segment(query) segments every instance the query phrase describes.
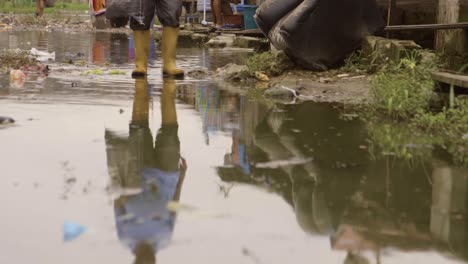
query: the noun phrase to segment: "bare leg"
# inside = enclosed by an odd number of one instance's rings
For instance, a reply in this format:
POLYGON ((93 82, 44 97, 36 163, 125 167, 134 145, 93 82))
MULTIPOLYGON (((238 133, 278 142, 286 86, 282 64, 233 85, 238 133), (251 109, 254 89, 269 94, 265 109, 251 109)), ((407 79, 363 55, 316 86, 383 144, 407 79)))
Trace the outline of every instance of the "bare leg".
POLYGON ((222 24, 221 9, 221 0, 212 0, 212 5, 211 7, 214 19, 214 24, 218 26, 222 26, 223 22, 222 24))
POLYGON ((44 7, 44 0, 36 0, 36 16, 37 18, 41 18, 43 17, 44 7))

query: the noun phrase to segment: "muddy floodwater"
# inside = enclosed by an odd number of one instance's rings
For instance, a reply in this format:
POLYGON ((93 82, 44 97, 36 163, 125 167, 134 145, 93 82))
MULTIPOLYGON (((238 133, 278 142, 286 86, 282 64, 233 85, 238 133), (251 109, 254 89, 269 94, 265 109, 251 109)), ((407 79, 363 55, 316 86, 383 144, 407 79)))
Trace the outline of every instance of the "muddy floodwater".
MULTIPOLYGON (((0 116, 13 117, 17 123, 0 126, 0 172, 1 178, 0 263, 221 263, 225 264, 254 263, 468 263, 468 173, 466 168, 452 165, 445 151, 398 126, 378 122, 366 123, 358 120, 352 111, 341 105, 307 102, 295 104, 273 104, 249 93, 238 94, 228 84, 204 80, 163 80, 160 75, 160 55, 156 46, 152 47, 150 78, 137 81, 129 78, 134 57, 131 38, 125 34, 21 31, 17 32, 0 32, 0 49, 11 48, 32 49, 56 53, 55 61, 48 62, 52 70, 49 75, 29 74, 24 84, 10 83, 9 75, 0 75, 0 116), (82 75, 86 69, 62 63, 82 61, 93 67, 119 69, 125 74, 82 75)), ((240 50, 212 50, 182 46, 178 51, 178 62, 185 69, 203 68, 213 70, 230 62, 241 62, 251 53, 240 50)))

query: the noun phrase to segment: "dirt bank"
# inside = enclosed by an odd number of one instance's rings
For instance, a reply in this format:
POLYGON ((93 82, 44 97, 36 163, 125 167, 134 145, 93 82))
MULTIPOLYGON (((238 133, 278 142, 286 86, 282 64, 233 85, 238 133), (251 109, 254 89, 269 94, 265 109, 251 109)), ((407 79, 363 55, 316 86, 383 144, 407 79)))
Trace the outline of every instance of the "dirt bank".
POLYGON ((371 100, 370 91, 370 77, 366 75, 336 74, 332 71, 328 72, 318 73, 303 71, 292 71, 281 76, 272 78, 271 80, 272 86, 277 86, 288 87, 298 92, 299 99, 307 101, 324 102, 336 102, 353 104, 357 104, 369 102, 371 100))

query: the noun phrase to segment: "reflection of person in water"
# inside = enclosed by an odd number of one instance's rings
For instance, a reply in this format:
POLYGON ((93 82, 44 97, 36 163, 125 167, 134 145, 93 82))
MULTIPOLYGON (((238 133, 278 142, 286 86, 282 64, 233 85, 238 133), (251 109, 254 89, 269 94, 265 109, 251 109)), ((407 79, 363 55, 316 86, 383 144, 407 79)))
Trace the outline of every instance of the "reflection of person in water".
MULTIPOLYGON (((146 79, 136 79, 135 94, 129 139, 126 143, 128 156, 131 164, 125 164, 127 174, 123 175, 119 173, 117 177, 123 188, 134 187, 141 187, 141 192, 135 195, 124 195, 118 198, 114 204, 118 237, 125 245, 131 249, 135 256, 135 263, 156 263, 155 253, 167 246, 171 238, 175 222, 175 214, 167 209, 168 202, 179 200, 186 169, 186 162, 180 155, 180 145, 178 137, 178 126, 175 105, 175 80, 164 80, 164 85, 161 97, 161 106, 162 124, 159 130, 153 148, 152 136, 149 126, 148 118, 149 114, 149 99, 148 84, 146 79)), ((112 142, 117 142, 110 133, 106 133, 106 142, 112 145, 112 142)), ((113 156, 108 153, 108 159, 113 156)), ((116 147, 111 145, 111 149, 116 147)), ((122 163, 121 159, 117 162, 122 163)))

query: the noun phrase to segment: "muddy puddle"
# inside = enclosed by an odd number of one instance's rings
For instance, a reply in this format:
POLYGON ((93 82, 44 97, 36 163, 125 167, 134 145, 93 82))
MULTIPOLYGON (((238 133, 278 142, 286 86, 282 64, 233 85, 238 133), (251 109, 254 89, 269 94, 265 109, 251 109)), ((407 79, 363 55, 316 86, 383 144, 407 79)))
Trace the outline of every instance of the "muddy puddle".
MULTIPOLYGON (((51 69, 65 67, 59 63, 69 59, 85 61, 91 65, 110 64, 126 73, 121 75, 83 76, 70 70, 53 71, 47 76, 33 75, 21 86, 11 85, 6 75, 0 77, 0 115, 12 116, 17 123, 0 127, 1 189, 2 213, 0 224, 1 263, 345 263, 463 263, 468 260, 467 189, 467 169, 450 165, 443 151, 401 128, 379 123, 365 124, 355 118, 353 113, 337 105, 309 103, 294 105, 276 105, 232 92, 227 85, 201 80, 172 81, 160 79, 159 53, 154 51, 150 79, 136 81, 129 78, 134 55, 127 35, 54 32, 0 32, 0 49, 18 47, 24 49, 35 47, 43 51, 56 51, 56 62, 50 62, 51 69)), ((200 68, 214 69, 249 55, 245 52, 181 48, 178 55, 180 64, 187 69, 200 68)))

